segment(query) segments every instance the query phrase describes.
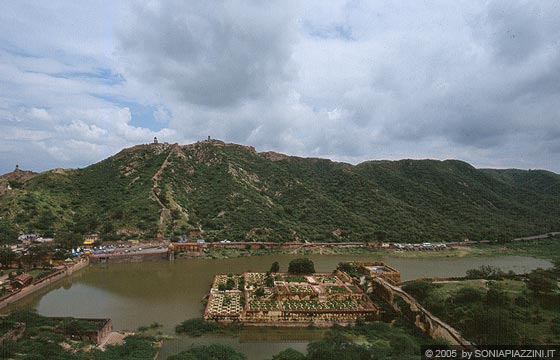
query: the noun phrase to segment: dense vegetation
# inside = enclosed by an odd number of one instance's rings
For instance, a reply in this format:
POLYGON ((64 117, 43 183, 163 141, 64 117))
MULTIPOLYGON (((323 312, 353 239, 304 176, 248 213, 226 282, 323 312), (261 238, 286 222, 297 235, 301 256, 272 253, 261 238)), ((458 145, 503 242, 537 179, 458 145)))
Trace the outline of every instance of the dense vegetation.
POLYGON ((524 256, 529 256, 547 259, 560 264, 560 237, 559 235, 535 241, 523 241, 504 243, 497 247, 493 245, 480 244, 475 246, 474 249, 484 254, 497 254, 501 255, 506 254, 524 256))
POLYGON ((314 263, 309 259, 307 258, 296 258, 298 259, 291 260, 289 264, 288 271, 289 273, 294 274, 310 274, 315 273, 314 263))
MULTIPOLYGON (((275 355, 272 360, 335 360, 346 359, 350 360, 373 359, 415 359, 419 358, 421 344, 430 344, 435 342, 403 322, 398 321, 392 325, 381 322, 366 323, 358 322, 355 326, 347 327, 333 326, 325 335, 323 339, 308 344, 307 355, 292 349, 287 349, 275 355)), ((215 359, 228 360, 238 360, 247 359, 244 355, 227 346, 219 345, 211 345, 209 346, 197 346, 167 359, 172 360, 194 359, 198 360, 215 359)))
POLYGON ((308 346, 308 352, 305 359, 312 360, 333 360, 346 359, 350 360, 375 359, 418 359, 419 357, 421 344, 427 344, 434 343, 434 341, 411 329, 389 325, 382 322, 375 322, 373 323, 361 323, 349 329, 339 328, 327 333, 324 339, 320 341, 310 343, 308 346), (357 339, 362 340, 358 342, 357 339))
POLYGON ((16 341, 7 341, 0 345, 0 358, 6 359, 61 360, 115 360, 119 359, 130 360, 153 360, 158 348, 154 345, 155 338, 135 335, 127 337, 123 345, 109 345, 104 351, 94 348, 92 343, 74 338, 71 334, 78 334, 97 329, 96 325, 89 322, 71 318, 60 320, 48 318, 29 311, 15 311, 0 320, 0 336, 11 330, 15 323, 25 323, 25 331, 22 338, 16 341))
POLYGON ((495 269, 483 268, 467 272, 473 277, 487 277, 487 279, 469 280, 439 284, 423 281, 418 281, 406 285, 402 288, 411 294, 433 313, 459 330, 468 339, 478 344, 560 344, 560 293, 557 283, 560 273, 558 265, 554 269, 548 270, 537 269, 527 276, 526 282, 495 269))
POLYGON ((129 237, 150 238, 158 234, 173 238, 201 229, 206 240, 259 240, 282 241, 298 240, 321 241, 401 241, 408 242, 480 239, 501 240, 560 229, 560 176, 551 172, 511 170, 479 170, 461 161, 404 160, 398 161, 368 161, 355 166, 322 159, 306 159, 267 153, 259 154, 251 148, 212 141, 186 145, 142 145, 127 149, 99 163, 78 170, 55 170, 30 177, 13 189, 4 191, 0 198, 0 241, 13 241, 17 232, 38 232, 47 236, 56 235, 69 243, 80 241, 73 235, 99 231, 104 238, 129 237))
POLYGON ((173 355, 167 358, 169 360, 247 360, 246 356, 234 350, 228 346, 217 344, 213 344, 206 346, 196 346, 189 349, 190 350, 183 351, 176 355, 173 355))
POLYGON ((216 331, 222 326, 218 323, 214 322, 208 322, 201 318, 192 318, 184 321, 180 324, 176 326, 175 331, 179 334, 185 334, 192 337, 197 337, 201 336, 206 333, 211 333, 216 331))

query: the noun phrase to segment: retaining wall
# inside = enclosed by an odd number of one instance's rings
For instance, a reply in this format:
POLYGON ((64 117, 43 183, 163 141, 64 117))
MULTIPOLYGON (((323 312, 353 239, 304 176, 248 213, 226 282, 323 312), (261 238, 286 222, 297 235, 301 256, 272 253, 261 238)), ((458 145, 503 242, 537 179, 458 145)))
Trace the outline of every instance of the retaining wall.
POLYGON ((57 272, 48 276, 40 280, 36 283, 26 287, 17 292, 3 298, 0 302, 0 309, 1 309, 29 295, 34 293, 39 290, 61 279, 73 274, 73 273, 86 267, 90 263, 86 260, 85 260, 78 263, 73 266, 57 272))
POLYGON ((166 250, 162 252, 152 253, 142 253, 134 252, 136 253, 118 254, 111 254, 97 255, 91 256, 89 261, 93 264, 102 263, 124 263, 137 262, 163 260, 167 259, 168 254, 166 250))
POLYGON ((453 345, 460 345, 464 347, 471 347, 473 344, 461 336, 460 332, 455 329, 435 316, 418 303, 417 300, 400 288, 399 286, 393 285, 381 278, 373 278, 372 282, 374 294, 388 303, 398 312, 410 320, 414 322, 415 326, 420 329, 428 335, 433 338, 443 339, 453 345))

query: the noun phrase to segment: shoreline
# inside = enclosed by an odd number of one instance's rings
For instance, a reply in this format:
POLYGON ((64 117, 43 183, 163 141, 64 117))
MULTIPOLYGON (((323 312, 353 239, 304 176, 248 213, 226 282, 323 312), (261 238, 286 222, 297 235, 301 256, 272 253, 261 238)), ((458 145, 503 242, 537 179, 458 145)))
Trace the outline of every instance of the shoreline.
MULTIPOLYGON (((295 255, 304 257, 313 255, 326 256, 377 256, 381 257, 388 256, 396 258, 425 260, 446 258, 450 259, 471 258, 479 258, 497 256, 524 256, 545 259, 552 262, 560 261, 560 240, 557 236, 533 241, 518 241, 499 244, 482 244, 450 247, 444 250, 434 251, 429 250, 421 251, 405 251, 401 250, 358 247, 301 248, 291 249, 249 249, 219 248, 209 249, 202 253, 180 253, 175 260, 203 259, 214 260, 236 258, 281 255, 295 255)), ((55 283, 90 265, 100 261, 90 259, 79 262, 56 276, 38 284, 31 285, 14 294, 0 301, 0 310, 19 301, 51 284, 55 283)), ((133 256, 120 259, 120 263, 134 263, 148 261, 153 261, 153 259, 144 259, 139 253, 133 256)), ((159 261, 169 261, 162 258, 159 261)))
POLYGON ((24 288, 18 292, 9 295, 0 301, 0 310, 1 310, 33 294, 47 286, 55 283, 85 268, 89 265, 89 260, 86 259, 75 264, 71 267, 67 268, 60 273, 52 277, 46 279, 38 283, 30 285, 24 288))
POLYGON ((560 238, 549 238, 536 241, 512 242, 497 244, 482 244, 450 247, 444 250, 434 251, 429 250, 421 251, 408 251, 389 249, 374 249, 361 247, 331 248, 310 248, 288 249, 233 249, 229 248, 210 249, 202 253, 182 253, 175 259, 224 259, 256 256, 279 255, 299 255, 303 256, 314 255, 332 256, 341 255, 356 255, 389 256, 399 258, 418 259, 453 258, 486 257, 499 255, 512 256, 528 256, 553 261, 560 258, 560 238))

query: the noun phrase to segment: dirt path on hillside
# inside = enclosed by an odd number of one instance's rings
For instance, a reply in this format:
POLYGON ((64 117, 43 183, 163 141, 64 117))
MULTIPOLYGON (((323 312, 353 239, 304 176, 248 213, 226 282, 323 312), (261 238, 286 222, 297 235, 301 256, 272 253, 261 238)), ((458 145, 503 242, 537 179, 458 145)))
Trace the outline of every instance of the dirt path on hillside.
POLYGON ((171 155, 176 151, 177 147, 176 145, 172 145, 170 150, 167 156, 164 161, 160 167, 156 172, 152 178, 153 185, 152 187, 152 191, 154 195, 156 201, 159 205, 161 207, 159 220, 158 223, 158 227, 160 234, 163 234, 164 226, 164 221, 166 216, 169 215, 170 211, 161 200, 160 197, 161 190, 159 186, 159 181, 164 170, 168 166, 171 155))

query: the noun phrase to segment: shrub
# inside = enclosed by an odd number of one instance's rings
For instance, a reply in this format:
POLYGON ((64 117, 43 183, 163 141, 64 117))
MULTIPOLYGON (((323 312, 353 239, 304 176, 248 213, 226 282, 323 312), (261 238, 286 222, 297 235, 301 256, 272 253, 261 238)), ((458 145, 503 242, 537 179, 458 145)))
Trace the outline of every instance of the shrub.
POLYGON ((235 286, 235 280, 234 282, 233 278, 228 278, 226 282, 226 289, 228 290, 232 290, 235 286))
POLYGON ((285 350, 284 350, 277 354, 273 356, 272 360, 305 360, 306 356, 298 351, 297 351, 293 349, 289 348, 285 350))
POLYGON ((421 301, 427 298, 430 293, 434 287, 432 283, 428 281, 416 281, 402 286, 402 289, 414 296, 417 300, 421 301))
POLYGON ((497 279, 501 278, 506 275, 500 268, 487 265, 483 265, 476 269, 471 269, 466 271, 466 277, 472 279, 497 279))
POLYGON ((536 294, 544 293, 548 293, 557 287, 556 281, 552 274, 545 270, 539 268, 531 272, 528 277, 527 287, 536 294))
POLYGON ((195 360, 193 359, 202 360, 247 360, 246 356, 236 351, 228 346, 217 344, 213 344, 208 346, 197 346, 193 347, 188 350, 180 352, 179 354, 168 357, 168 360, 195 360))
POLYGON ((484 297, 484 293, 480 290, 472 287, 462 287, 452 298, 453 303, 459 305, 477 302, 481 301, 484 297))
POLYGON ((516 306, 526 308, 530 306, 531 302, 528 297, 524 295, 519 295, 521 296, 517 296, 514 301, 516 306))
POLYGON ((288 272, 294 274, 310 274, 315 272, 314 264, 310 259, 306 258, 299 258, 293 260, 289 263, 288 272))
POLYGON ((510 300, 505 291, 497 286, 489 284, 489 289, 486 294, 486 304, 499 307, 504 307, 510 305, 510 300))
POLYGON ((184 333, 192 337, 198 337, 206 333, 212 332, 218 329, 219 327, 217 323, 208 322, 201 318, 192 318, 194 319, 185 320, 180 324, 176 326, 175 331, 177 333, 184 333))
POLYGON ((360 277, 360 274, 357 267, 354 265, 348 262, 340 262, 337 267, 339 270, 344 272, 353 277, 360 277))

